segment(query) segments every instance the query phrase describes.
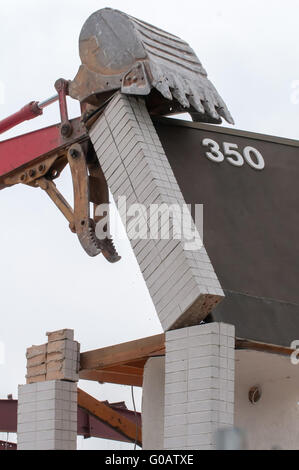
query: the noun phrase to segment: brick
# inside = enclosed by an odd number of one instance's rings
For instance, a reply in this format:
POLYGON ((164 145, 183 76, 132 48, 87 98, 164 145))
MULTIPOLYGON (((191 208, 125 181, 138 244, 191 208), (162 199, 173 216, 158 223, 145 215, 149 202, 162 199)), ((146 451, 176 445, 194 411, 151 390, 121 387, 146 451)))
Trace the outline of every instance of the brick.
POLYGON ((166 428, 171 426, 187 424, 188 420, 187 421, 188 415, 186 414, 182 414, 180 415, 176 415, 166 416, 165 419, 165 426, 166 428))
POLYGON ((179 414, 186 414, 187 412, 187 405, 186 403, 183 403, 179 404, 165 405, 165 417, 169 416, 173 416, 179 414))
POLYGON ((177 382, 179 383, 166 384, 165 389, 165 393, 169 394, 181 392, 186 392, 188 389, 188 383, 186 382, 177 382))
POLYGON ((21 409, 19 411, 21 414, 34 413, 36 409, 36 400, 35 402, 27 403, 22 404, 21 409))
POLYGON ((233 425, 234 423, 234 415, 233 413, 229 413, 221 412, 220 411, 219 416, 220 423, 224 424, 233 425))
POLYGON ((18 443, 18 445, 21 444, 26 443, 30 443, 35 441, 36 439, 36 435, 35 431, 33 432, 28 432, 18 433, 17 439, 18 443))
POLYGON ((187 444, 187 436, 179 436, 181 437, 165 438, 164 443, 165 449, 167 450, 171 450, 175 448, 178 449, 183 449, 187 444))
POLYGON ((18 450, 23 451, 27 451, 36 450, 36 443, 34 442, 26 442, 21 443, 18 443, 18 450))
POLYGON ((199 325, 188 329, 189 331, 189 335, 192 336, 198 336, 214 334, 220 334, 220 324, 218 323, 210 323, 212 324, 199 325))
POLYGON ((35 417, 36 422, 43 421, 53 421, 56 419, 60 419, 58 418, 62 416, 62 414, 61 410, 55 410, 54 408, 52 409, 51 409, 39 411, 36 412, 35 417))
MULTIPOLYGON (((211 433, 206 433, 208 434, 190 435, 187 438, 187 445, 190 446, 196 446, 211 445, 213 442, 213 434, 211 433)), ((200 449, 201 448, 197 449, 200 450, 200 449)))
POLYGON ((190 328, 182 328, 184 329, 180 329, 168 332, 167 335, 167 341, 175 341, 179 339, 184 339, 188 337, 189 329, 190 328))
POLYGON ((25 393, 19 394, 18 403, 19 408, 22 404, 27 403, 31 403, 36 401, 36 392, 31 392, 29 393, 23 394, 25 393))
POLYGON ((187 424, 185 425, 178 425, 167 427, 166 425, 164 432, 164 436, 166 439, 169 438, 174 438, 178 436, 185 436, 187 433, 187 424))
POLYGON ((40 382, 44 382, 46 379, 46 375, 38 375, 40 376, 28 377, 27 376, 26 383, 29 384, 35 384, 40 382))
POLYGON ((219 389, 219 380, 218 378, 206 377, 208 378, 199 379, 195 379, 193 380, 189 378, 188 385, 188 390, 191 391, 197 390, 214 389, 219 389))
POLYGON ((36 387, 37 392, 50 390, 58 388, 57 387, 57 383, 54 381, 48 381, 46 382, 37 384, 37 389, 36 387))
POLYGON ((182 313, 178 305, 177 306, 175 300, 174 302, 168 305, 165 309, 161 310, 160 317, 161 322, 163 321, 164 326, 165 325, 172 325, 181 314, 182 313))
POLYGON ((195 424, 189 424, 188 427, 188 436, 196 436, 202 434, 208 434, 212 433, 217 429, 215 425, 214 425, 210 422, 205 422, 207 423, 195 424))
POLYGON ((47 354, 47 358, 46 362, 48 367, 50 362, 61 361, 65 359, 66 355, 66 352, 67 352, 68 356, 71 355, 72 358, 73 351, 71 351, 67 350, 67 351, 63 351, 50 353, 47 354))
POLYGON ((41 391, 36 394, 36 399, 35 397, 36 402, 39 402, 47 400, 54 400, 56 397, 57 391, 54 389, 49 389, 51 390, 47 390, 41 391))
POLYGON ((65 374, 61 370, 59 371, 51 371, 47 372, 46 377, 46 381, 61 380, 63 380, 65 378, 65 374))
POLYGON ((62 369, 65 361, 64 359, 62 360, 52 361, 47 363, 47 374, 48 374, 52 372, 58 371, 62 371, 62 369))
POLYGON ((184 349, 188 349, 188 345, 190 345, 188 337, 179 339, 174 341, 171 340, 171 336, 169 341, 168 339, 168 336, 171 332, 170 333, 166 333, 166 349, 167 353, 184 349))
POLYGON ((37 384, 32 384, 30 385, 19 385, 18 388, 18 392, 19 396, 20 394, 24 395, 29 393, 30 394, 34 393, 36 392, 38 388, 37 384))
POLYGON ((206 423, 213 422, 217 423, 218 421, 219 415, 218 411, 203 411, 201 412, 193 413, 189 413, 187 416, 187 421, 189 424, 193 424, 206 423))
POLYGON ((170 373, 170 372, 167 373, 165 379, 166 384, 172 384, 174 383, 187 381, 188 377, 188 371, 186 370, 182 370, 182 371, 170 373))
POLYGON ((34 367, 34 366, 38 366, 45 363, 46 361, 46 354, 44 353, 45 354, 40 354, 33 357, 27 360, 27 368, 34 367))
POLYGON ((183 350, 169 352, 166 356, 166 362, 169 363, 176 362, 184 360, 187 360, 189 356, 188 351, 187 349, 181 349, 183 350))
POLYGON ((218 357, 220 351, 220 356, 222 355, 221 352, 221 347, 220 349, 218 345, 204 345, 202 346, 198 345, 200 346, 190 348, 189 351, 189 358, 192 359, 199 359, 199 360, 203 357, 210 356, 214 356, 218 357))
POLYGON ((166 374, 173 372, 177 372, 181 371, 188 370, 188 361, 186 360, 180 360, 182 361, 170 362, 170 363, 166 361, 165 370, 166 370, 166 374))
POLYGON ((179 392, 181 393, 165 394, 165 406, 169 405, 173 405, 182 404, 187 402, 187 392, 179 392))
POLYGON ((66 340, 74 341, 74 330, 66 329, 48 333, 45 334, 48 336, 48 342, 55 342, 61 340, 66 340))
POLYGON ((23 423, 19 423, 18 426, 18 434, 31 433, 36 431, 36 423, 33 421, 29 421, 31 422, 23 423))
POLYGON ((227 362, 227 360, 223 359, 218 356, 201 356, 203 357, 189 359, 189 370, 193 369, 197 369, 207 367, 222 367, 221 362, 222 360, 227 362))
POLYGON ((161 290, 153 297, 156 301, 158 306, 162 308, 169 304, 169 301, 172 301, 175 297, 177 300, 180 296, 184 296, 184 293, 194 282, 191 274, 187 267, 185 273, 183 270, 183 266, 181 271, 180 269, 179 272, 176 272, 176 275, 171 277, 167 284, 162 286, 161 290))
POLYGON ((187 407, 188 413, 193 413, 207 411, 221 411, 225 412, 226 410, 226 404, 225 402, 221 402, 218 400, 209 400, 205 401, 193 402, 188 403, 187 407))
POLYGON ((220 398, 220 393, 219 389, 214 388, 212 389, 196 390, 192 391, 188 391, 188 403, 203 401, 214 400, 219 400, 220 398))
POLYGON ((42 364, 40 365, 27 368, 27 378, 34 377, 47 374, 46 373, 46 364, 42 364))
POLYGON ((46 354, 46 344, 38 346, 33 346, 27 349, 26 354, 26 358, 29 359, 33 358, 42 354, 46 354))
POLYGON ((54 341, 48 344, 47 349, 47 353, 49 354, 54 353, 63 352, 68 349, 73 349, 75 344, 77 344, 73 341, 72 341, 65 339, 67 340, 64 340, 54 341))
POLYGON ((19 406, 18 413, 18 425, 21 424, 29 423, 35 420, 35 416, 37 416, 37 414, 33 411, 28 411, 23 410, 23 407, 19 406))

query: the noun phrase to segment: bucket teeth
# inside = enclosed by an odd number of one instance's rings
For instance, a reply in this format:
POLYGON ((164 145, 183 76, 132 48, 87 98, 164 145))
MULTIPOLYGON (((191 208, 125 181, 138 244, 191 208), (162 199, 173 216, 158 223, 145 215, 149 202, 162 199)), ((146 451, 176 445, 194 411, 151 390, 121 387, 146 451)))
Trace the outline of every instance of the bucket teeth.
POLYGON ((148 112, 155 114, 155 109, 159 109, 160 114, 169 114, 169 108, 174 113, 191 107, 190 114, 195 110, 201 115, 202 121, 220 123, 222 117, 232 124, 233 120, 222 99, 208 78, 207 73, 193 50, 185 41, 156 27, 139 20, 117 10, 106 8, 96 12, 86 21, 80 36, 80 55, 82 64, 76 77, 70 84, 69 90, 72 97, 82 101, 93 102, 98 100, 101 105, 101 93, 106 96, 108 92, 121 90, 122 94, 152 96, 155 88, 160 94, 160 104, 155 97, 147 100, 148 112))
POLYGON ((116 250, 112 239, 110 238, 106 238, 106 239, 100 242, 100 244, 103 256, 111 263, 115 263, 121 260, 121 258, 118 254, 116 250))

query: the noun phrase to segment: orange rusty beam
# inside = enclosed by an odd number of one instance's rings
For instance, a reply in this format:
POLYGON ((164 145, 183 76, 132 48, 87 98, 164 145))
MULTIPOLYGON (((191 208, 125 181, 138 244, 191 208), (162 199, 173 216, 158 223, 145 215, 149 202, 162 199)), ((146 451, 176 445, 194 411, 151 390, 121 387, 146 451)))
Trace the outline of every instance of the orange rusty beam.
POLYGON ((141 428, 116 411, 112 409, 104 403, 100 402, 96 399, 80 389, 78 389, 78 406, 82 408, 99 419, 100 420, 109 425, 127 438, 132 442, 136 442, 142 448, 142 435, 141 428))
POLYGON ((87 352, 81 354, 80 359, 80 370, 92 370, 101 369, 114 366, 123 365, 133 362, 137 362, 141 360, 145 360, 150 357, 165 354, 165 334, 162 334, 134 341, 87 352))

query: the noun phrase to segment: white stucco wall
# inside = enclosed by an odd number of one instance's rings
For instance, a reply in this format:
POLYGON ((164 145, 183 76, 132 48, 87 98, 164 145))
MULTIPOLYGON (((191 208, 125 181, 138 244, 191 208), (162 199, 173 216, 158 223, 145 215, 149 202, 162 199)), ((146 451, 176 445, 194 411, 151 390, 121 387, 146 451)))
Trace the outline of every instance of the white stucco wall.
POLYGON ((289 358, 281 356, 251 351, 236 351, 236 375, 235 398, 235 426, 244 430, 247 434, 247 446, 249 450, 269 450, 277 447, 287 450, 299 450, 299 366, 292 365, 289 358), (248 395, 249 389, 256 385, 260 385, 262 389, 262 398, 255 406, 249 402, 248 395))

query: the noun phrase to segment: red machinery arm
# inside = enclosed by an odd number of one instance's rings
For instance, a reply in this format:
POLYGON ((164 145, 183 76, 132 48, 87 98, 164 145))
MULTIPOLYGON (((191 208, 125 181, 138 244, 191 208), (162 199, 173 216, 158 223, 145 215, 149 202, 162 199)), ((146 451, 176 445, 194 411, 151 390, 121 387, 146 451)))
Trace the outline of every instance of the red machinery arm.
POLYGON ((23 122, 27 120, 30 120, 35 118, 43 113, 42 109, 38 107, 38 102, 31 102, 22 108, 22 109, 8 117, 0 121, 0 134, 5 132, 23 122))
POLYGON ((82 246, 89 256, 93 257, 102 253, 110 263, 116 263, 120 258, 116 251, 109 233, 109 225, 106 224, 107 232, 101 240, 96 235, 96 226, 101 218, 97 214, 97 208, 103 204, 109 204, 109 190, 104 176, 89 138, 88 129, 81 117, 69 121, 66 98, 68 91, 68 84, 67 80, 59 79, 54 86, 59 94, 43 102, 33 102, 23 108, 18 112, 0 122, 0 134, 24 121, 38 116, 43 113, 43 108, 54 102, 59 100, 61 123, 56 125, 0 142, 0 190, 18 184, 23 184, 44 190, 68 221, 71 231, 77 235, 82 246), (57 188, 54 182, 69 163, 72 175, 74 192, 74 208, 72 208, 57 188), (93 204, 93 217, 91 213, 90 202, 93 204))
POLYGON ((23 122, 33 119, 43 114, 43 109, 59 99, 58 95, 56 95, 43 102, 39 102, 33 101, 26 105, 22 109, 6 118, 0 121, 0 134, 5 132, 23 122))

